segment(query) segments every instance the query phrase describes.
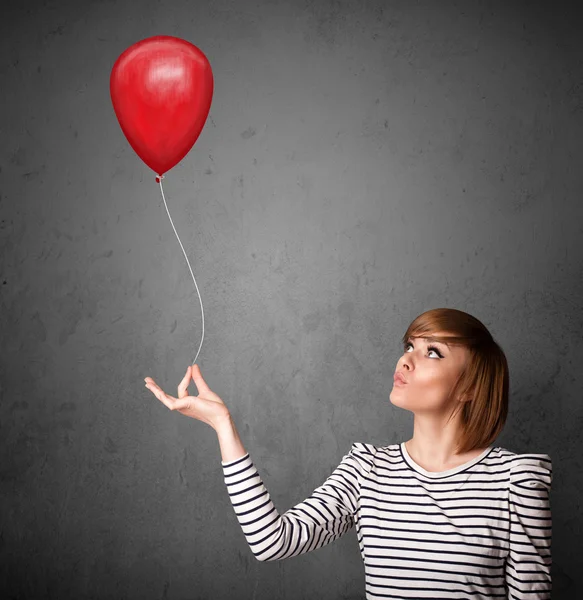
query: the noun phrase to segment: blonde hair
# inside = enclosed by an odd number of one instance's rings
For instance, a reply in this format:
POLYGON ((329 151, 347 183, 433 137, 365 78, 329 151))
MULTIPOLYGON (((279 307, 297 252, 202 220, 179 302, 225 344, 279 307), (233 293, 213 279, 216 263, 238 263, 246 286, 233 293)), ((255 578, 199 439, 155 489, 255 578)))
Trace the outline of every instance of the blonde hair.
POLYGON ((445 308, 437 308, 425 312, 418 316, 409 326, 403 337, 403 345, 410 338, 422 337, 449 345, 461 345, 469 349, 470 355, 467 365, 456 381, 451 394, 456 398, 467 397, 471 400, 458 403, 458 407, 450 416, 448 423, 460 410, 462 432, 458 440, 457 453, 463 454, 477 448, 489 446, 496 438, 503 428, 507 418, 509 390, 509 372, 506 356, 487 329, 478 319, 460 310, 445 308), (433 335, 437 331, 447 333, 447 337, 433 335))

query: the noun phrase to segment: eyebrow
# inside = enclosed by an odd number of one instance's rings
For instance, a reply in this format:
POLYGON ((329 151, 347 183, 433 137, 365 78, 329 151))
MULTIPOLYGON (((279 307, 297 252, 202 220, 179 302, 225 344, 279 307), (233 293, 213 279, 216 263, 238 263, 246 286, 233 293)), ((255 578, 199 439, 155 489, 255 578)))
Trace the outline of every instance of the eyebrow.
MULTIPOLYGON (((419 337, 421 338, 416 338, 426 341, 426 343, 432 343, 441 345, 445 345, 449 350, 450 346, 445 342, 441 342, 430 340, 426 337, 419 337)), ((410 342, 413 343, 413 339, 409 336, 406 341, 406 343, 410 342)))

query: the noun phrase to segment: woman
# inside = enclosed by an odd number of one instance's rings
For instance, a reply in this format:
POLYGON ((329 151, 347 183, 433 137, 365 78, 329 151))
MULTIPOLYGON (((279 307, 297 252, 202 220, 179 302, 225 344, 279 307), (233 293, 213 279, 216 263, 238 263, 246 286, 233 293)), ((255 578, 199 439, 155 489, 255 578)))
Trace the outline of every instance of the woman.
POLYGON ((403 337, 404 351, 397 364, 390 402, 414 413, 414 433, 409 441, 382 446, 355 442, 328 479, 308 498, 279 516, 248 452, 244 449, 226 404, 206 385, 196 364, 192 376, 200 396, 186 396, 191 373, 190 366, 178 389, 178 399, 167 395, 148 377, 145 385, 169 408, 210 424, 218 433, 225 482, 236 514, 251 551, 259 561, 279 560, 303 554, 329 544, 355 526, 365 569, 366 599, 387 598, 551 598, 551 516, 549 498, 552 476, 551 458, 546 454, 516 454, 492 444, 504 426, 508 409, 509 374, 505 355, 481 321, 459 310, 442 308, 424 312, 412 322, 403 337))

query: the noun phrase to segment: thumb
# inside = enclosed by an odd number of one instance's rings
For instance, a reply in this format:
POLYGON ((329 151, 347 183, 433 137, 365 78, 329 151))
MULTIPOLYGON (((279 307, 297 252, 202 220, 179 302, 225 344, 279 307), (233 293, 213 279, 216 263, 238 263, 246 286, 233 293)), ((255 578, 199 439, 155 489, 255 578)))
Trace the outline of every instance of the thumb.
POLYGON ((192 368, 192 378, 198 390, 199 394, 203 392, 209 392, 211 391, 209 387, 206 383, 203 378, 198 364, 194 364, 192 368))

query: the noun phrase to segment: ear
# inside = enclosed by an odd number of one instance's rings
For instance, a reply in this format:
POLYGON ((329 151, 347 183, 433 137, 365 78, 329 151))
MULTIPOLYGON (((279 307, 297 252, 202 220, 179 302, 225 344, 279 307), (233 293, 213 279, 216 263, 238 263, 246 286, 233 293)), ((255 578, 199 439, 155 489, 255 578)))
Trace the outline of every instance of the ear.
POLYGON ((469 392, 469 393, 465 395, 461 395, 459 399, 460 402, 468 402, 472 400, 473 399, 473 395, 472 392, 469 392))

